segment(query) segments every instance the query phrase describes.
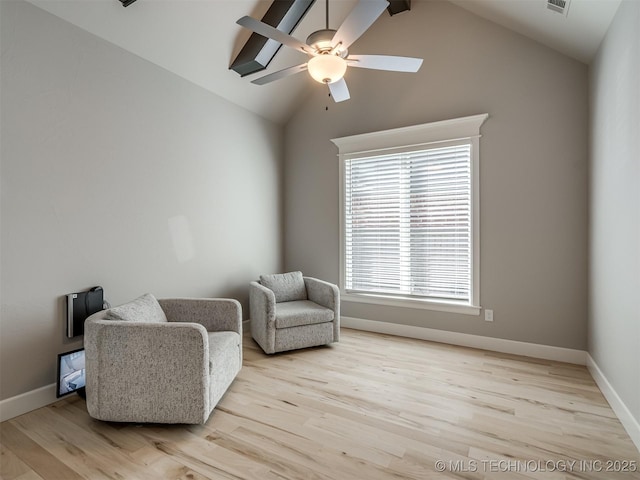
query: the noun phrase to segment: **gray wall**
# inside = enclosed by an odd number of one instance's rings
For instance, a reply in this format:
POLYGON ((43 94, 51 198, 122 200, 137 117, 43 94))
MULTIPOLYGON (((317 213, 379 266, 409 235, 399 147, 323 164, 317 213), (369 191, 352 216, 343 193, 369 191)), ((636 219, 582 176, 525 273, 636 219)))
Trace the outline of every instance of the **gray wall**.
POLYGON ((480 317, 405 308, 394 308, 344 302, 342 315, 361 318, 586 350, 587 284, 588 66, 445 2, 413 2, 411 12, 393 17, 383 14, 373 27, 350 49, 353 54, 394 54, 423 57, 425 61, 419 74, 403 74, 350 69, 346 77, 353 98, 345 103, 334 104, 320 85, 285 128, 285 266, 337 283, 339 279, 339 245, 338 162, 331 138, 484 113, 491 115, 482 128, 481 151, 481 306, 494 309, 495 321, 489 324, 480 317))
POLYGON ((281 215, 282 129, 164 70, 87 33, 25 2, 1 1, 2 62, 1 199, 1 399, 5 399, 54 382, 56 354, 82 345, 64 340, 64 308, 60 299, 63 294, 102 284, 111 304, 120 304, 148 291, 158 296, 231 296, 246 302, 248 282, 262 272, 278 271, 282 265, 282 220, 281 215))
POLYGON ((640 237, 640 2, 625 0, 621 4, 591 69, 591 114, 590 250, 589 319, 589 352, 612 386, 640 424, 640 237))

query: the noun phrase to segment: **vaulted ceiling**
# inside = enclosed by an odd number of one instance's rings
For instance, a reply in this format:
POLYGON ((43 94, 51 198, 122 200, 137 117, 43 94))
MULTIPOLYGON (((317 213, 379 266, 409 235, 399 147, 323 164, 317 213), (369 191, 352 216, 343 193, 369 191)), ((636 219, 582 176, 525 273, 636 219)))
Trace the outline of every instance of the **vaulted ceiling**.
MULTIPOLYGON (((278 123, 286 122, 300 101, 304 99, 314 82, 307 75, 301 74, 264 86, 253 85, 249 81, 261 73, 243 78, 227 68, 251 33, 235 24, 238 18, 245 15, 261 18, 271 4, 271 0, 139 0, 125 9, 118 0, 28 0, 33 4, 87 31, 162 67, 249 110, 278 123)), ((546 0, 449 0, 457 5, 551 47, 584 63, 591 62, 621 0, 571 0, 566 17, 546 9, 546 0)), ((318 0, 295 30, 294 36, 304 41, 309 33, 324 27, 325 3, 318 0)), ((307 56, 283 47, 270 64, 267 73, 303 62, 307 56)), ((330 27, 337 28, 355 4, 357 0, 331 0, 330 5, 330 27)), ((378 21, 389 21, 389 15, 384 12, 378 21)), ((357 41, 353 53, 376 53, 372 52, 357 52, 357 41)), ((418 2, 448 0, 412 0, 418 2)))

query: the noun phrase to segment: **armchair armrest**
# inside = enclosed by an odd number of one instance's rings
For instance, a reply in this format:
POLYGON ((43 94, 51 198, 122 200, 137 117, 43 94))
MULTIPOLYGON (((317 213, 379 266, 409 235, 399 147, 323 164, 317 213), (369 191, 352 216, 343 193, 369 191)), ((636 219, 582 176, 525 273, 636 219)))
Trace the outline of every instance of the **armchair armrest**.
POLYGON ((168 423, 201 423, 207 419, 202 414, 209 411, 209 348, 207 331, 204 326, 196 323, 151 323, 107 320, 93 316, 85 322, 85 334, 87 407, 92 417, 114 421, 156 422, 165 417, 168 423))
POLYGON ((333 323, 334 337, 334 341, 339 341, 340 337, 340 291, 337 285, 311 277, 302 277, 304 278, 308 299, 318 304, 334 311, 334 319, 333 323))
POLYGON ((249 290, 251 331, 252 336, 267 353, 273 353, 275 348, 275 330, 276 304, 274 292, 257 282, 251 281, 249 290))
POLYGON ((168 299, 159 299, 158 301, 166 316, 169 322, 193 322, 204 326, 206 330, 210 332, 219 331, 232 331, 236 332, 242 336, 242 310, 241 305, 238 301, 233 299, 208 298, 172 298, 168 299))
POLYGON ((311 277, 304 277, 305 285, 306 286, 308 299, 327 308, 334 310, 335 313, 339 312, 340 302, 340 295, 339 288, 335 285, 328 282, 311 277))
POLYGON ((250 314, 251 318, 259 319, 264 321, 267 326, 275 326, 275 307, 276 303, 275 299, 275 295, 271 290, 255 281, 251 281, 250 284, 250 314))

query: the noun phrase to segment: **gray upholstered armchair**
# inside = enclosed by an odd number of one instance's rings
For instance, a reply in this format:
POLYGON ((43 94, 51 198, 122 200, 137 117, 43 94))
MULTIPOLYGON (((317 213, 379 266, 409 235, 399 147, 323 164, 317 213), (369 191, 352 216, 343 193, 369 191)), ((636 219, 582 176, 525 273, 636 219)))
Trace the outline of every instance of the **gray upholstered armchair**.
POLYGON ((259 282, 250 282, 250 308, 251 334, 254 339, 267 354, 327 344, 340 341, 340 298, 338 286, 310 277, 303 277, 302 272, 290 272, 284 274, 262 275, 259 282))
POLYGON ((104 421, 200 424, 206 422, 211 412, 242 367, 242 316, 240 303, 231 299, 190 299, 182 298, 157 300, 149 293, 129 303, 96 313, 85 321, 86 393, 88 413, 94 418, 104 421))

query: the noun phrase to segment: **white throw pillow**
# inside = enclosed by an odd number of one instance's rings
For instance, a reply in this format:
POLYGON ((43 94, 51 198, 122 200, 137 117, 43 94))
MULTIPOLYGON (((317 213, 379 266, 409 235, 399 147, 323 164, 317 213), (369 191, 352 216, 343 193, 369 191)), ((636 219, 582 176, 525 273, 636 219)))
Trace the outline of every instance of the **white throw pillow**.
POLYGON ((115 320, 154 323, 168 321, 164 312, 155 297, 151 294, 147 293, 130 302, 110 309, 108 313, 108 318, 115 320))

